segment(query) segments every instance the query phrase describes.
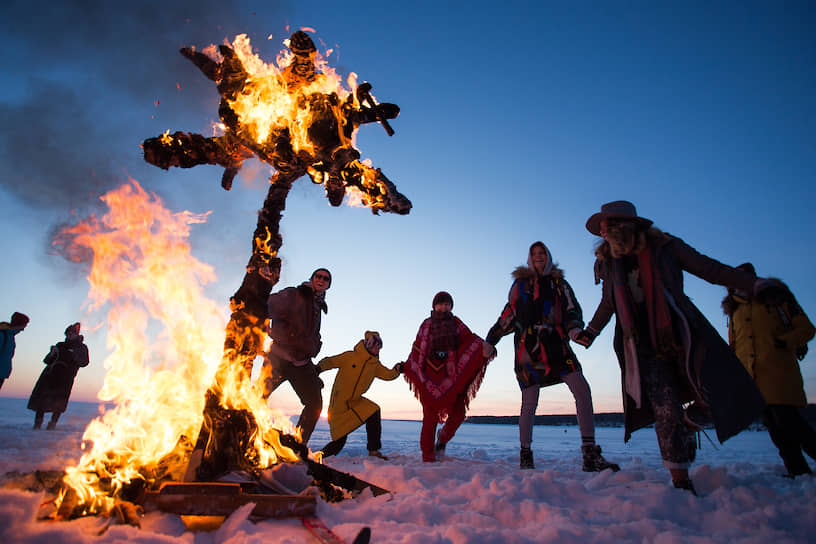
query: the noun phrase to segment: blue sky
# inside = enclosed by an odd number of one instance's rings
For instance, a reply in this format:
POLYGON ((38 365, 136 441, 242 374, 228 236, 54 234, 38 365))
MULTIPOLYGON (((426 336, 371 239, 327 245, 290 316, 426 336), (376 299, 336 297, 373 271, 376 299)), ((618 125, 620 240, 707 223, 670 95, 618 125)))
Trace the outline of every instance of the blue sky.
MULTIPOLYGON (((19 337, 13 372, 0 395, 26 397, 41 369, 41 359, 69 322, 83 319, 88 286, 81 269, 47 252, 54 226, 95 209, 98 196, 133 177, 177 211, 212 212, 207 223, 193 227, 193 254, 214 266, 218 281, 206 288, 208 297, 225 305, 240 283, 269 170, 259 162, 244 168, 230 193, 220 189, 221 168, 210 166, 163 171, 142 161, 141 142, 168 129, 209 134, 219 99, 214 85, 176 51, 183 46, 205 47, 246 32, 262 58, 272 61, 291 31, 310 26, 319 49, 332 48, 331 66, 373 83, 376 98, 402 107, 391 138, 377 125, 361 126, 356 145, 415 205, 409 216, 372 215, 368 210, 330 207, 320 188, 302 178, 291 191, 282 223, 282 288, 303 281, 317 266, 327 266, 334 276, 323 328, 323 357, 350 349, 367 329, 380 330, 385 343, 380 357, 389 365, 406 358, 419 325, 428 314, 433 293, 445 289, 454 295, 454 312, 483 337, 503 307, 514 267, 525 262, 529 244, 542 239, 565 271, 589 320, 601 296, 592 276, 594 237, 584 229, 585 220, 605 202, 626 198, 659 227, 729 265, 753 260, 759 274, 780 277, 790 285, 807 313, 816 318, 816 294, 813 289, 816 177, 816 18, 808 2, 382 2, 352 7, 340 2, 140 2, 128 7, 95 1, 48 6, 4 1, 0 17, 5 55, 0 92, 0 200, 3 301, 0 317, 23 310, 33 321, 19 337)), ((471 410, 473 414, 517 414, 521 397, 512 372, 512 338, 504 338, 471 410)), ((611 325, 588 351, 578 350, 599 412, 621 409, 619 372, 611 346, 611 325)), ((374 385, 369 396, 383 406, 384 417, 419 417, 420 407, 402 380, 374 385)), ((104 328, 87 336, 92 362, 78 377, 73 398, 92 401, 103 380, 104 328)), ((719 304, 725 290, 687 275, 686 290, 723 336, 727 331, 719 304)), ((543 390, 538 413, 571 412, 575 409, 565 385, 543 390)), ((808 396, 816 399, 816 371, 811 354, 802 365, 808 396)), ((271 398, 287 411, 299 411, 295 396, 286 385, 271 398)))

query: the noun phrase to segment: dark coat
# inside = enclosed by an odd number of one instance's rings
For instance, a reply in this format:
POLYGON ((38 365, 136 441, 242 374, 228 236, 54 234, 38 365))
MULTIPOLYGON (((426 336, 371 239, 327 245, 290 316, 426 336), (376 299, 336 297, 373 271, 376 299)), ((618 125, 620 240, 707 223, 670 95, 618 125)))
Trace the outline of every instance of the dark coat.
MULTIPOLYGON (((698 252, 678 238, 652 228, 647 233, 646 241, 654 252, 654 261, 672 303, 673 327, 683 329, 676 331, 678 337, 682 337, 686 355, 682 371, 687 383, 681 384, 681 401, 686 402, 698 399, 709 405, 718 439, 722 442, 743 430, 759 417, 764 407, 764 401, 753 381, 728 345, 683 291, 683 271, 689 272, 711 283, 748 291, 753 290, 754 276, 723 264, 698 252)), ((607 265, 610 257, 605 242, 599 249, 596 264, 596 282, 603 281, 602 299, 587 328, 599 333, 617 311, 611 267, 607 265)), ((644 394, 640 409, 624 390, 625 441, 629 439, 633 431, 653 423, 655 418, 644 394)), ((626 383, 626 364, 622 328, 616 319, 614 346, 622 373, 622 384, 626 383)))
POLYGON ((83 336, 79 335, 69 340, 63 341, 55 345, 43 361, 47 365, 38 379, 28 402, 28 409, 40 412, 65 412, 78 369, 89 365, 89 355, 87 346, 83 342, 83 336))
POLYGON ((310 359, 318 354, 322 345, 320 332, 321 320, 321 312, 328 312, 325 303, 321 301, 318 309, 315 303, 316 293, 308 282, 296 287, 286 288, 276 293, 271 294, 268 299, 268 306, 270 321, 270 336, 273 341, 273 346, 269 349, 286 360, 293 361, 300 361, 310 359))
POLYGON ((563 374, 581 370, 578 360, 570 346, 568 332, 574 328, 583 329, 582 311, 571 287, 563 277, 563 272, 557 267, 553 266, 551 273, 538 279, 534 270, 528 267, 519 267, 513 272, 514 281, 508 295, 508 301, 499 317, 488 333, 486 341, 495 346, 502 337, 514 332, 514 369, 521 390, 534 385, 541 387, 561 383, 563 374), (543 296, 535 298, 536 281, 548 284, 546 291, 553 294, 545 300, 543 296))

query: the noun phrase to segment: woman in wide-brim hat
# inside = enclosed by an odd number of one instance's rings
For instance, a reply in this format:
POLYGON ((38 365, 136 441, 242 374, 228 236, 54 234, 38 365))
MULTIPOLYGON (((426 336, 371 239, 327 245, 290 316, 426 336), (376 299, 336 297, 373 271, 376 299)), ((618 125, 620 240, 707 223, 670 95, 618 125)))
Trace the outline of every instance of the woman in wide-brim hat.
POLYGON ((586 229, 603 239, 596 250, 596 283, 603 282, 602 299, 592 319, 576 341, 588 347, 615 314, 616 323, 613 343, 621 369, 626 442, 633 431, 654 423, 661 455, 676 487, 694 491, 687 472, 696 455, 694 427, 688 424, 684 405, 693 401, 696 409, 704 409, 712 420, 721 442, 745 429, 762 413, 764 402, 752 380, 727 344, 683 291, 683 271, 689 272, 711 283, 751 291, 761 284, 762 280, 699 253, 680 239, 652 227, 652 221, 639 216, 633 204, 627 201, 614 201, 603 205, 586 223, 586 229))

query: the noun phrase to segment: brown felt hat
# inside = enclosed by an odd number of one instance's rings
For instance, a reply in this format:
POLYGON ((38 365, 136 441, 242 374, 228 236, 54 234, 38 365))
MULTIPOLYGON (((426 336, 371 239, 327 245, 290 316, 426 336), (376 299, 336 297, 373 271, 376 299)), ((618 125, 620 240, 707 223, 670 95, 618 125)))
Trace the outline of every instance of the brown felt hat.
POLYGON ((600 229, 601 221, 605 219, 622 219, 631 220, 641 224, 645 227, 652 225, 653 221, 638 216, 634 205, 630 202, 621 200, 607 203, 601 206, 601 211, 592 215, 586 222, 586 227, 589 232, 595 235, 601 236, 600 229))

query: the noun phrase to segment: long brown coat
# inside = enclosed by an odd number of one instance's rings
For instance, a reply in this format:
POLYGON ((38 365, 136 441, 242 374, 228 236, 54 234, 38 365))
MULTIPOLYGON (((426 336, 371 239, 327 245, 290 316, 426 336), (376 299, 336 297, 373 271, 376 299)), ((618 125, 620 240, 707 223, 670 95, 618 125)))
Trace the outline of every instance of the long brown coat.
POLYGON ((743 365, 755 381, 768 404, 807 406, 807 401, 800 369, 795 352, 796 348, 805 344, 814 337, 816 329, 792 296, 743 298, 733 295, 723 300, 723 307, 730 316, 728 332, 729 341, 743 365))
MULTIPOLYGON (((682 397, 683 402, 693 401, 697 395, 710 406, 718 440, 722 442, 749 426, 761 413, 764 407, 762 396, 734 353, 705 317, 684 293, 682 272, 686 271, 711 283, 749 291, 753 288, 754 276, 723 264, 698 252, 678 238, 652 228, 647 233, 647 242, 654 252, 654 259, 667 293, 674 302, 672 306, 675 326, 682 325, 678 335, 683 337, 684 347, 687 354, 683 371, 686 381, 682 397)), ((611 270, 606 261, 611 258, 601 247, 596 265, 596 281, 603 281, 602 299, 587 328, 599 332, 604 328, 616 311, 613 280, 611 270)), ((623 397, 626 441, 633 431, 653 423, 655 418, 647 401, 638 408, 632 398, 624 390, 623 397)), ((626 383, 626 362, 620 323, 616 323, 614 345, 622 375, 622 384, 626 383)))
MULTIPOLYGON (((381 364, 378 357, 371 354, 366 350, 363 339, 355 345, 354 349, 335 356, 324 358, 317 363, 321 372, 330 369, 339 368, 332 389, 328 412, 329 426, 332 440, 336 440, 354 431, 379 409, 379 406, 362 395, 368 390, 375 378, 390 381, 398 377, 400 373, 395 369, 389 369, 381 364)), ((366 331, 365 338, 378 332, 366 331)))

